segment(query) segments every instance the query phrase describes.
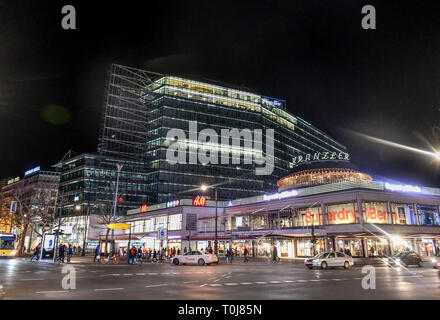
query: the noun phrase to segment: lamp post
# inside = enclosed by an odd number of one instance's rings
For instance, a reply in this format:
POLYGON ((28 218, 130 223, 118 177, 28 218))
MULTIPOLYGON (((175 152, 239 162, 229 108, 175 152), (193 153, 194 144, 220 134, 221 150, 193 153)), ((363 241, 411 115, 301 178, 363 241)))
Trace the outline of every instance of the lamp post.
MULTIPOLYGON (((123 166, 123 165, 118 163, 117 165, 116 163, 117 169, 117 174, 115 190, 114 203, 113 207, 113 211, 112 222, 115 223, 115 220, 117 203, 119 180, 120 171, 122 170, 123 166)), ((112 255, 114 255, 114 229, 112 229, 111 239, 112 247, 112 255)))
MULTIPOLYGON (((83 241, 83 245, 81 253, 81 256, 85 256, 86 237, 87 236, 88 224, 88 219, 90 212, 90 204, 87 205, 87 210, 84 222, 84 228, 83 241)), ((81 205, 76 205, 74 209, 78 211, 82 209, 81 205)))
MULTIPOLYGON (((218 197, 217 186, 212 186, 213 189, 214 187, 215 197, 215 232, 214 251, 215 255, 219 256, 218 255, 218 213, 218 197)), ((205 185, 202 185, 201 188, 202 191, 205 191, 209 188, 205 185)))
POLYGON ((59 214, 58 228, 57 230, 55 242, 54 248, 54 252, 53 257, 54 261, 56 261, 57 251, 58 244, 60 231, 61 220, 63 204, 64 192, 64 188, 62 188, 62 194, 60 203, 59 214))

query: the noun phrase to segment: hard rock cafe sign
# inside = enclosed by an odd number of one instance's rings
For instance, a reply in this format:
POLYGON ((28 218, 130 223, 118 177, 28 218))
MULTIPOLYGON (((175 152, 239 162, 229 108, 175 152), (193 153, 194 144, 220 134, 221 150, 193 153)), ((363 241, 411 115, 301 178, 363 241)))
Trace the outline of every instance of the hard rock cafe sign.
POLYGON ((349 161, 349 154, 344 152, 314 152, 316 153, 311 153, 307 154, 299 155, 292 158, 292 162, 290 163, 290 167, 293 168, 293 167, 299 165, 297 164, 315 161, 332 160, 342 160, 349 161))

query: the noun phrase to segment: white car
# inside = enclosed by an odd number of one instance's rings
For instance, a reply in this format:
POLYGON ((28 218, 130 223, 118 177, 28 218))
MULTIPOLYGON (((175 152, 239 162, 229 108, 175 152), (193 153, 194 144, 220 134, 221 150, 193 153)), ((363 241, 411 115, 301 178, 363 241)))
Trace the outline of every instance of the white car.
POLYGON ((170 262, 175 265, 184 264, 182 265, 191 264, 197 264, 201 266, 205 265, 209 265, 214 263, 218 264, 218 257, 214 254, 205 254, 199 251, 190 251, 182 255, 178 255, 170 258, 170 262))
POLYGON ((341 252, 324 252, 310 258, 305 259, 304 263, 309 269, 313 269, 313 267, 318 267, 322 269, 325 269, 329 267, 343 267, 347 269, 354 265, 354 262, 352 257, 341 252))

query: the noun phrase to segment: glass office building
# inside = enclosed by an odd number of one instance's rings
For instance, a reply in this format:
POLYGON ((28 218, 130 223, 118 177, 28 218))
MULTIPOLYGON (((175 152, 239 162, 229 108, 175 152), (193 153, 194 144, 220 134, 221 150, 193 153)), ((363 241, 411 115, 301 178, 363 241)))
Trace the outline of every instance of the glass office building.
MULTIPOLYGON (((330 157, 347 153, 345 147, 312 125, 302 119, 287 112, 285 100, 266 97, 256 93, 220 83, 195 81, 173 76, 162 75, 134 68, 117 65, 112 65, 110 71, 104 115, 98 151, 101 155, 115 157, 126 157, 146 163, 142 171, 146 173, 155 198, 151 203, 159 203, 187 197, 193 197, 198 191, 188 192, 203 184, 210 185, 230 181, 218 187, 218 200, 224 200, 254 196, 276 188, 276 181, 287 173, 298 157, 304 159, 315 153, 326 153, 330 157), (193 162, 171 164, 167 159, 167 150, 174 143, 167 135, 172 129, 180 129, 185 133, 186 159, 190 159, 192 153, 206 152, 210 156, 214 150, 219 156, 225 146, 220 137, 222 129, 237 129, 241 135, 239 148, 228 149, 231 161, 227 164, 193 162), (245 162, 245 157, 256 158, 255 142, 256 130, 262 131, 262 156, 269 157, 266 144, 268 129, 274 129, 274 137, 273 172, 267 175, 255 175, 256 167, 261 167, 253 161, 245 162), (194 140, 191 140, 190 123, 196 123, 196 135, 206 128, 218 133, 218 140, 193 147, 194 140), (240 157, 240 161, 232 163, 232 156, 240 157), (251 136, 244 134, 244 129, 249 129, 251 136)), ((237 147, 230 138, 230 145, 237 147)), ((213 193, 206 196, 213 198, 213 193)))

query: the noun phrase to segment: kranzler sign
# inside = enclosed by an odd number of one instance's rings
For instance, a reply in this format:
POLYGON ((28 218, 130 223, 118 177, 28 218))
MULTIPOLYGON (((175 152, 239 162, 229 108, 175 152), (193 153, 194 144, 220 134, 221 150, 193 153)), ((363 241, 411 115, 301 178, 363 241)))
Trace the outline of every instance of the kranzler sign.
POLYGON ((349 161, 349 154, 344 152, 314 152, 316 153, 312 153, 301 155, 296 156, 292 158, 292 162, 290 164, 291 167, 295 166, 301 163, 316 161, 331 160, 342 160, 349 161))

